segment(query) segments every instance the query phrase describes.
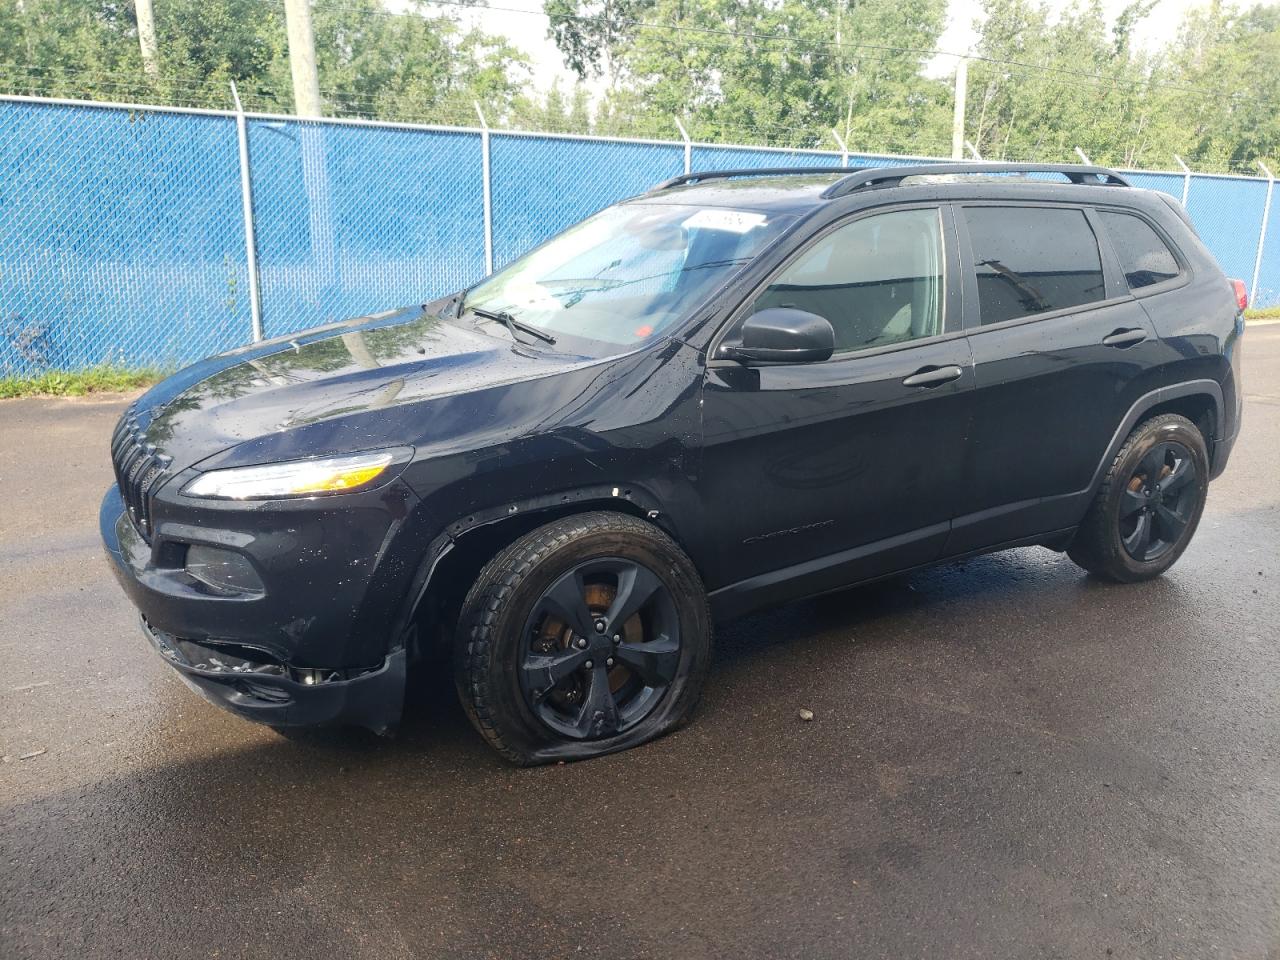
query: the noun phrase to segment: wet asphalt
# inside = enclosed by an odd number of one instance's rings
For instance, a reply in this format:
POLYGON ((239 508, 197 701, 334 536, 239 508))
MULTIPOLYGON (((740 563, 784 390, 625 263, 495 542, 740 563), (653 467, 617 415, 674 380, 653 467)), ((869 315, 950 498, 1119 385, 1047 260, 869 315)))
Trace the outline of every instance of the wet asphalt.
POLYGON ((147 647, 97 545, 96 508, 110 477, 106 441, 124 400, 0 401, 0 957, 704 958, 1280 957, 1280 325, 1251 327, 1246 337, 1246 425, 1227 474, 1214 485, 1197 539, 1169 575, 1148 585, 1112 587, 1087 578, 1063 556, 1033 548, 961 562, 722 626, 709 690, 692 726, 655 744, 590 763, 517 771, 492 755, 464 721, 446 677, 422 676, 407 724, 394 742, 342 731, 290 740, 221 712, 190 693, 147 647))

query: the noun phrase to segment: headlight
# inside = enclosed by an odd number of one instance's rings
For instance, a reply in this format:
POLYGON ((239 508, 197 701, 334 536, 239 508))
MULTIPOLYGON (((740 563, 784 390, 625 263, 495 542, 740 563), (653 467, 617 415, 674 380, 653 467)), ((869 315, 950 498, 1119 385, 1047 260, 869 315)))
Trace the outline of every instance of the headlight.
POLYGON ((184 488, 183 493, 191 497, 228 499, 270 499, 340 493, 368 487, 394 463, 405 461, 405 451, 386 450, 327 458, 292 461, 211 471, 198 476, 184 488))

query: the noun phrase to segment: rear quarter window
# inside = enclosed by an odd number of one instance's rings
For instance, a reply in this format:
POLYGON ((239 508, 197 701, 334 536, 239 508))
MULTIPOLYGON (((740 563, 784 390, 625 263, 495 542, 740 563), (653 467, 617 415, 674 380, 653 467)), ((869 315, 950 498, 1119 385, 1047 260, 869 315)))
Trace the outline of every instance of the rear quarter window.
POLYGON ((1177 260, 1162 238, 1148 223, 1134 215, 1110 211, 1100 211, 1100 216, 1122 269, 1130 290, 1136 290, 1174 279, 1180 272, 1177 260))
POLYGON ((1107 298, 1098 242, 1083 211, 1073 208, 1025 207, 965 207, 962 211, 969 235, 979 301, 981 324, 986 325, 1082 305, 1107 298))

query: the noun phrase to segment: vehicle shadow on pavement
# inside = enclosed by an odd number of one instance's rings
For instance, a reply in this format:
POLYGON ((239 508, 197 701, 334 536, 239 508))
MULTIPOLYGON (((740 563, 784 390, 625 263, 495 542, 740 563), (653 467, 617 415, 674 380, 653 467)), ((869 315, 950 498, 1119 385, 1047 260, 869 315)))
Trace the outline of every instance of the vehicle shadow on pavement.
MULTIPOLYGON (((1116 591, 1138 591, 1151 602, 1174 598, 1178 588, 1168 578, 1141 585, 1120 585, 1097 579, 1078 569, 1063 555, 1036 548, 970 558, 801 601, 717 625, 715 653, 707 696, 714 703, 717 679, 727 675, 753 676, 760 660, 775 656, 802 662, 811 656, 848 658, 851 667, 861 652, 890 648, 907 657, 912 644, 960 633, 938 629, 941 617, 965 617, 964 604, 977 604, 982 610, 1046 598, 1046 585, 1056 582, 1059 597, 1073 603, 1088 603, 1095 596, 1114 596, 1116 591)), ((292 747, 318 755, 349 757, 422 755, 459 746, 506 770, 509 765, 493 756, 471 727, 459 703, 449 661, 443 656, 411 669, 402 723, 393 739, 355 728, 302 729, 278 736, 292 747)), ((1006 640, 1016 644, 1021 638, 1009 633, 1006 640)), ((694 723, 707 713, 705 702, 694 723)))

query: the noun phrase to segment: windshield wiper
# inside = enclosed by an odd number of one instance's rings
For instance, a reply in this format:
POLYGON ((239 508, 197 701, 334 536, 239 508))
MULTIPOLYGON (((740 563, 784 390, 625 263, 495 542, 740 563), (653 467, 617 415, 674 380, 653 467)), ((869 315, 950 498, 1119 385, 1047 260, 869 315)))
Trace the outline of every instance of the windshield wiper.
POLYGON ((508 312, 491 310, 473 306, 468 309, 473 313, 481 317, 501 323, 513 332, 518 330, 552 345, 556 343, 556 337, 535 326, 523 322, 517 319, 508 312))

